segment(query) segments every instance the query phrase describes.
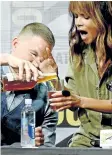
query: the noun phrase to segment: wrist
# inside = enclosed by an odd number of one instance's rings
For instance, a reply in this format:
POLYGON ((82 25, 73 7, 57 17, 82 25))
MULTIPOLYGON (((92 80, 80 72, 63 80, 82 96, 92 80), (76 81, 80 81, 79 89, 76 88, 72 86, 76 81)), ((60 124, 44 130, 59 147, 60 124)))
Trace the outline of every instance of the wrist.
POLYGON ((86 108, 86 100, 85 102, 86 98, 82 97, 80 97, 80 103, 79 107, 82 108, 86 108))
POLYGON ((75 100, 73 107, 76 107, 83 108, 83 104, 82 97, 81 97, 77 95, 75 95, 75 99, 74 102, 75 100))

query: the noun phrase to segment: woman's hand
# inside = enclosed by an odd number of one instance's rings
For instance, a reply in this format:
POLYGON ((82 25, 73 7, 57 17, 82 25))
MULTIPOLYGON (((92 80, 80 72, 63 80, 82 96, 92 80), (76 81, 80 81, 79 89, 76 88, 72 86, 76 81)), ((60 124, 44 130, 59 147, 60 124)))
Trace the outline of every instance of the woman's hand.
POLYGON ((58 92, 52 94, 52 98, 50 100, 49 98, 51 108, 58 111, 63 111, 61 110, 67 109, 73 107, 80 107, 81 103, 81 100, 79 96, 75 95, 74 94, 67 97, 66 97, 62 95, 62 91, 58 91, 58 92))
POLYGON ((35 127, 35 145, 38 146, 45 144, 44 143, 44 134, 42 132, 42 128, 41 127, 37 127, 36 129, 35 127))

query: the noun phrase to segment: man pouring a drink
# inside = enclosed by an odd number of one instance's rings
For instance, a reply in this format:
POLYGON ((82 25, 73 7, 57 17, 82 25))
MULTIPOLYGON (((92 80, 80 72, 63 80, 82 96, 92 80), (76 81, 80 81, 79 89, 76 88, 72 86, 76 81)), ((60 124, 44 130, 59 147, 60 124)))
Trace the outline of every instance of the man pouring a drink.
POLYGON ((55 141, 56 137, 55 131, 58 118, 56 112, 51 110, 51 108, 47 100, 47 88, 45 83, 42 82, 56 77, 57 66, 52 56, 51 52, 54 46, 55 42, 54 37, 51 31, 48 27, 43 24, 39 23, 30 23, 23 28, 17 37, 13 39, 12 44, 12 49, 11 54, 1 54, 0 59, 1 69, 1 76, 4 78, 5 79, 1 79, 2 92, 1 99, 1 125, 2 123, 1 130, 2 138, 1 145, 10 145, 16 142, 20 142, 21 118, 21 111, 24 106, 25 99, 32 99, 32 105, 36 112, 36 117, 35 140, 35 145, 40 146, 51 147, 55 145, 55 141), (10 71, 12 73, 12 77, 8 76, 10 71), (4 87, 4 80, 7 80, 7 83, 4 87), (47 77, 50 73, 52 77, 47 77), (3 77, 2 75, 8 75, 3 77), (30 85, 33 83, 35 85, 30 85))

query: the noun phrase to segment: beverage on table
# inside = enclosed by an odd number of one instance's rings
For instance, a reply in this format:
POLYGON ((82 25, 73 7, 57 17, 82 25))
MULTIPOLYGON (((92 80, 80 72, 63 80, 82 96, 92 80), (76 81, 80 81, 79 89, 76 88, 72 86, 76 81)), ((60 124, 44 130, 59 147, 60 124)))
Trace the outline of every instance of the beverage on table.
POLYGON ((36 123, 35 118, 35 111, 32 106, 32 99, 25 99, 25 105, 22 110, 21 113, 21 146, 24 147, 35 147, 35 121, 36 123))

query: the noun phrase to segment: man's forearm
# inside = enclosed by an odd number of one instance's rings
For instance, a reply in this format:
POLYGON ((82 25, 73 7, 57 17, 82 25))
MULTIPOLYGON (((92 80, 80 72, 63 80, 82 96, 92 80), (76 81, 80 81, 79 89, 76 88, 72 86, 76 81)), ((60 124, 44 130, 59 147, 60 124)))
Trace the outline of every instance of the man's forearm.
POLYGON ((0 66, 7 65, 8 65, 8 60, 9 54, 1 54, 0 57, 0 66))

